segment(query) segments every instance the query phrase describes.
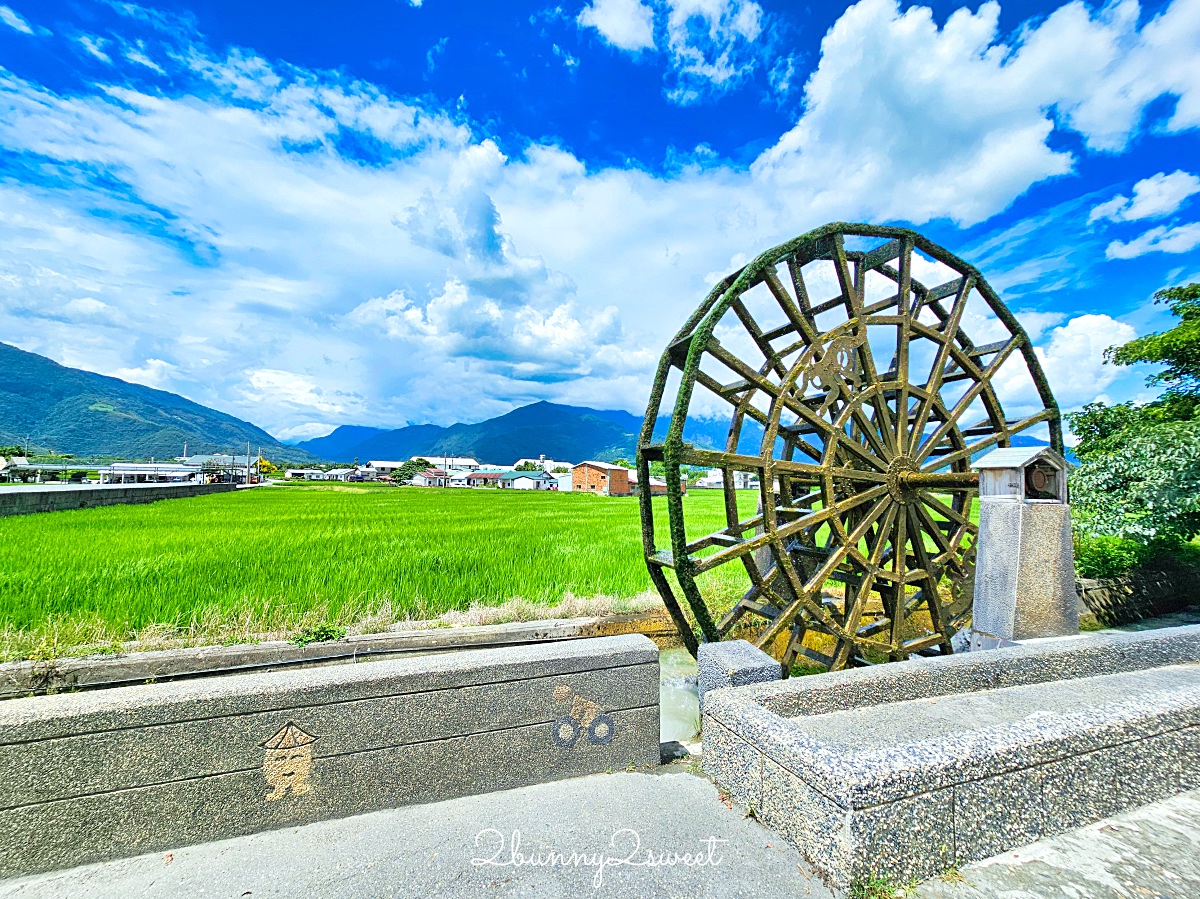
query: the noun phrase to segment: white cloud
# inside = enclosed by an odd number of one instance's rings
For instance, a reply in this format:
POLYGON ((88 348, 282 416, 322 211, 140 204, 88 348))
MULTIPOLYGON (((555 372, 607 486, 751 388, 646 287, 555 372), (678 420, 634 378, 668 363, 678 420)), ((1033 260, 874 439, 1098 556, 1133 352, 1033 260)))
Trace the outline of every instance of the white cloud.
MULTIPOLYGON (((1071 410, 1093 401, 1125 374, 1126 370, 1104 363, 1104 351, 1110 346, 1127 342, 1137 336, 1132 327, 1105 314, 1085 314, 1071 318, 1049 332, 1049 340, 1035 347, 1035 351, 1061 410, 1071 410)), ((996 380, 997 393, 1005 406, 1015 409, 1036 405, 1036 390, 1022 362, 1014 357, 1005 364, 996 380)))
POLYGON ((107 40, 103 38, 87 35, 81 35, 76 38, 78 42, 88 54, 101 61, 107 63, 111 63, 111 57, 102 49, 107 40))
POLYGON ((1128 342, 1137 336, 1135 330, 1129 325, 1104 314, 1086 314, 1070 319, 1065 325, 1052 329, 1049 344, 1037 348, 1037 354, 1061 408, 1072 409, 1092 401, 1122 375, 1121 368, 1103 363, 1103 354, 1108 347, 1128 342))
MULTIPOLYGON (((998 3, 986 2, 975 13, 959 8, 940 29, 927 7, 912 7, 901 13, 896 0, 863 0, 847 10, 822 41, 822 59, 806 85, 806 112, 795 127, 756 163, 756 172, 798 187, 812 185, 840 197, 882 196, 881 217, 922 221, 944 214, 963 224, 977 223, 1003 208, 1035 182, 1071 172, 1074 155, 1048 144, 1058 115, 1063 125, 1080 133, 1091 147, 1120 151, 1138 129, 1145 106, 1164 93, 1180 97, 1168 128, 1178 130, 1200 124, 1200 69, 1194 65, 1200 40, 1200 20, 1194 0, 1178 0, 1139 30, 1137 2, 1120 0, 1093 13, 1079 1, 1070 3, 1022 30, 1010 44, 1000 42, 998 3), (1188 110, 1197 105, 1194 123, 1188 110)), ((862 215, 851 199, 847 214, 862 215)))
POLYGON ((672 100, 685 105, 728 90, 740 83, 760 63, 759 48, 754 45, 763 33, 764 10, 752 0, 666 0, 667 14, 666 20, 667 46, 677 84, 667 93, 672 100))
MULTIPOLYGON (((55 179, 0 182, 0 330, 6 341, 96 371, 126 370, 280 433, 316 422, 349 420, 380 425, 483 418, 538 399, 640 410, 658 353, 717 278, 766 248, 829 220, 983 221, 1038 181, 1071 170, 1072 156, 1047 144, 1058 112, 1079 100, 1074 76, 1115 29, 1128 45, 1145 41, 1145 30, 1113 13, 1055 12, 1007 46, 999 42, 993 7, 957 13, 940 29, 929 11, 866 0, 846 12, 824 41, 820 66, 807 83, 804 115, 748 171, 707 157, 660 175, 639 167, 590 168, 562 146, 534 143, 508 156, 456 113, 390 96, 370 83, 270 62, 244 50, 217 56, 197 42, 169 51, 148 43, 146 55, 192 86, 186 95, 135 87, 145 68, 113 53, 113 83, 89 93, 50 90, 0 70, 0 152, 30 154, 55 179), (1062 51, 1043 64, 1037 53, 1056 35, 1062 51), (353 156, 349 134, 372 155, 353 156), (83 298, 109 307, 70 307, 83 298)), ((744 47, 767 45, 744 4, 703 4, 744 47)), ((1020 313, 1034 338, 1061 356, 1080 327, 1040 313, 1020 313)), ((711 42, 710 18, 699 16, 693 38, 711 42)), ((996 283, 1005 275, 1000 263, 986 269, 996 283)), ((1060 365, 1050 378, 1068 378, 1073 370, 1060 365)))
POLYGON ((178 367, 158 358, 150 358, 145 360, 144 365, 134 368, 119 368, 108 373, 113 377, 150 387, 162 389, 169 384, 178 367))
POLYGON ((552 45, 552 50, 555 56, 561 59, 568 70, 573 70, 579 66, 579 59, 563 49, 556 43, 552 45))
POLYGON ((67 312, 87 316, 92 316, 111 311, 111 307, 107 304, 91 297, 84 297, 71 300, 66 304, 65 308, 67 312))
POLYGON ((1178 170, 1170 174, 1160 173, 1139 181, 1134 185, 1132 201, 1121 194, 1093 208, 1088 219, 1089 224, 1102 219, 1117 221, 1129 221, 1162 218, 1174 213, 1190 197, 1200 191, 1200 177, 1178 170))
POLYGON ((146 54, 144 47, 139 41, 139 47, 127 47, 124 52, 126 59, 137 64, 152 70, 161 75, 166 75, 165 69, 146 54))
POLYGON ((576 20, 580 26, 594 28, 608 44, 625 51, 635 52, 655 48, 653 21, 654 11, 640 0, 593 0, 593 4, 583 7, 576 20))
POLYGON ((26 20, 10 8, 6 6, 0 6, 0 20, 13 29, 19 32, 32 35, 34 30, 26 20))
POLYGON ((1171 227, 1161 226, 1149 230, 1129 242, 1114 241, 1107 246, 1106 259, 1131 259, 1152 252, 1181 253, 1189 251, 1200 245, 1200 222, 1171 227))
POLYGON ((292 372, 267 369, 246 371, 246 375, 252 390, 247 391, 248 398, 255 402, 270 404, 282 404, 305 410, 314 410, 336 416, 346 414, 354 404, 355 394, 351 391, 326 390, 310 377, 292 372))

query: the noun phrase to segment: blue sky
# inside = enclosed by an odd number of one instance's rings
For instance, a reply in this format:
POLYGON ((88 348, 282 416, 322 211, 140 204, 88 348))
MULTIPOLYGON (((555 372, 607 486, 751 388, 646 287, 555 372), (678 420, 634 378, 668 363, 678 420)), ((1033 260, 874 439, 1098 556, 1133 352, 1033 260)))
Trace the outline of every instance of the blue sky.
POLYGON ((714 282, 764 249, 832 219, 912 225, 981 268, 1032 334, 1061 405, 1150 398, 1143 372, 1102 366, 1103 348, 1170 324, 1151 293, 1200 274, 1200 1, 903 5, 869 0, 850 6, 722 0, 594 0, 559 3, 367 0, 353 4, 3 0, 0 15, 0 339, 68 364, 177 392, 296 439, 340 425, 475 421, 539 399, 642 412, 653 366, 665 343, 714 282))

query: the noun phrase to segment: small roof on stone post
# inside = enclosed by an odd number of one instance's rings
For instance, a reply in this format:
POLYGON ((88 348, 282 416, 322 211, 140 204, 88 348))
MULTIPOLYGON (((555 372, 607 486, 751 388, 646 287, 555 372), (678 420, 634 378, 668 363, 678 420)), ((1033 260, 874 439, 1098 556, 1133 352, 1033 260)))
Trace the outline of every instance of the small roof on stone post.
POLYGON ((1030 447, 1010 447, 996 449, 972 464, 977 469, 1014 469, 1023 468, 1040 459, 1044 459, 1061 470, 1066 470, 1069 466, 1065 458, 1049 447, 1040 446, 1030 447))

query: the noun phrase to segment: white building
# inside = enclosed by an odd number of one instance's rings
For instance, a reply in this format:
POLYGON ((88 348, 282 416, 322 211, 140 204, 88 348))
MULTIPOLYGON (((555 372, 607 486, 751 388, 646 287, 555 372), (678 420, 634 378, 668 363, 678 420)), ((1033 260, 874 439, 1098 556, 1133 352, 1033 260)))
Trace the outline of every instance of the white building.
POLYGON ((560 492, 569 492, 573 490, 573 475, 569 474, 557 476, 557 490, 560 492))
MULTIPOLYGON (((720 488, 724 487, 723 470, 718 468, 709 469, 707 474, 697 480, 693 486, 697 488, 720 488)), ((734 479, 734 487, 738 490, 756 489, 759 485, 759 480, 755 475, 749 472, 736 470, 732 472, 734 479)))
POLYGON ((518 459, 512 469, 522 469, 522 466, 527 466, 531 465, 536 466, 541 470, 549 473, 553 473, 558 469, 565 469, 569 472, 574 467, 574 463, 565 462, 548 459, 543 455, 536 459, 526 458, 518 459))
MULTIPOLYGON (((453 457, 437 455, 419 455, 411 457, 409 461, 424 460, 439 467, 444 471, 455 470, 474 471, 482 467, 476 459, 465 457, 453 457)), ((396 463, 383 463, 387 465, 396 463)), ((371 463, 376 466, 379 463, 371 463)))
POLYGON ((289 480, 302 480, 317 481, 325 479, 326 472, 319 469, 287 469, 285 472, 285 478, 289 480))
POLYGON ((373 470, 377 476, 384 476, 392 474, 406 463, 399 461, 375 460, 368 461, 368 468, 373 470))
POLYGON ((498 486, 503 489, 530 490, 551 490, 557 488, 557 478, 541 471, 512 471, 501 474, 498 480, 498 486))
POLYGON ((441 487, 445 486, 446 480, 446 472, 439 469, 427 469, 414 475, 411 481, 413 486, 424 487, 441 487))

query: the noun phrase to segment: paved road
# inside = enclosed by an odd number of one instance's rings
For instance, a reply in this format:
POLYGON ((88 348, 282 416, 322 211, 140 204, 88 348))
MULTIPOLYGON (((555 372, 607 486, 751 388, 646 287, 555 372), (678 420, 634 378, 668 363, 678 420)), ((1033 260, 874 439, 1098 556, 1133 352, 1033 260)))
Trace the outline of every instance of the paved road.
POLYGON ((0 884, 0 898, 141 899, 145 897, 360 899, 379 897, 564 897, 678 897, 682 899, 799 899, 831 896, 780 837, 722 802, 713 784, 686 771, 685 761, 656 774, 619 773, 593 776, 266 833, 0 884), (578 864, 511 866, 514 832, 519 832, 518 853, 523 857, 579 853, 578 864), (687 853, 693 862, 650 866, 646 860, 666 862, 687 853), (598 864, 616 858, 632 858, 642 865, 598 864), (492 858, 497 864, 471 863, 492 858))
POLYGON ((1052 896, 1067 899, 1130 899, 1136 897, 1167 899, 1195 899, 1200 896, 1200 791, 1192 791, 961 869, 961 879, 931 879, 915 893, 922 899, 1041 899, 1052 896))

